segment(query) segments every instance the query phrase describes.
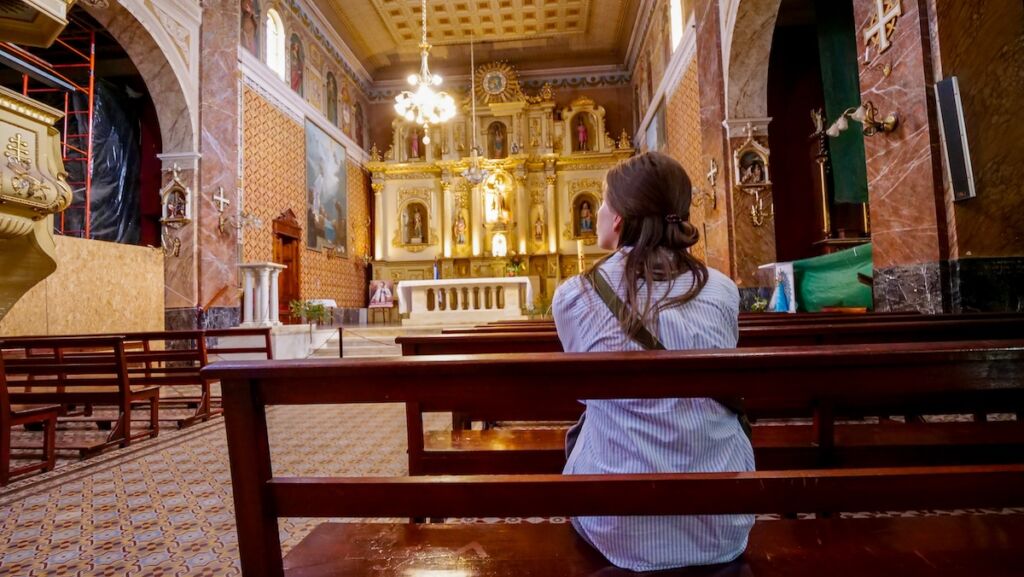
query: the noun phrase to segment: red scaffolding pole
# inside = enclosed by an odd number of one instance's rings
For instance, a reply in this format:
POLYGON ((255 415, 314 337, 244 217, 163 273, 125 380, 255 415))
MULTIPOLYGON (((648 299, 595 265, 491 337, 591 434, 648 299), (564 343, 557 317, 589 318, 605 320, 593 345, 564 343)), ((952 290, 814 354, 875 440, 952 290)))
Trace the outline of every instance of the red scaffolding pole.
POLYGON ((51 94, 62 95, 64 117, 62 122, 61 139, 62 158, 66 171, 71 172, 68 165, 78 165, 80 170, 73 172, 81 176, 68 183, 74 193, 74 201, 60 216, 54 231, 63 235, 91 238, 91 202, 93 159, 93 137, 96 48, 96 30, 72 20, 47 52, 46 59, 15 45, 5 43, 0 49, 15 53, 19 57, 58 79, 68 88, 54 87, 33 78, 28 74, 23 74, 22 91, 24 95, 40 97, 51 94), (79 225, 70 225, 70 214, 80 213, 79 225), (84 124, 70 120, 84 114, 87 118, 84 124), (71 96, 77 92, 83 97, 77 100, 71 96), (84 102, 86 108, 79 108, 75 102, 84 102))

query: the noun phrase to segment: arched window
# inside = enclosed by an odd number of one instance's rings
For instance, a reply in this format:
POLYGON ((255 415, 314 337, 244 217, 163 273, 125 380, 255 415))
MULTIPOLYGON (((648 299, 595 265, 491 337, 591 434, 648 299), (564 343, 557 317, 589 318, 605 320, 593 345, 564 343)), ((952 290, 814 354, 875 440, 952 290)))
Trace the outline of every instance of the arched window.
POLYGON ((684 13, 682 0, 670 0, 670 19, 671 41, 671 47, 673 52, 682 39, 684 26, 684 13))
POLYGON ((283 80, 285 79, 286 70, 285 65, 285 35, 282 21, 276 10, 270 8, 267 13, 266 22, 266 61, 268 66, 283 80))

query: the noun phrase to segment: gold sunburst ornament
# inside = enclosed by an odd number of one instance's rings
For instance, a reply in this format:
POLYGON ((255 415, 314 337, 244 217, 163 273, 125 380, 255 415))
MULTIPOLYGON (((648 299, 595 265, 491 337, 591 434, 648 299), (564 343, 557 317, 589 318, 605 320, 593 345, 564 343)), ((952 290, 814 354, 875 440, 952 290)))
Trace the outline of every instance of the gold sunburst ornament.
POLYGON ((435 92, 433 87, 442 84, 441 75, 431 74, 428 65, 428 59, 431 46, 427 41, 426 16, 426 0, 422 0, 421 6, 422 22, 422 39, 419 47, 421 51, 421 64, 420 73, 408 76, 408 82, 416 91, 404 91, 396 97, 395 111, 407 120, 422 125, 424 129, 423 144, 430 144, 429 129, 431 124, 440 124, 452 118, 456 112, 454 99, 445 92, 435 92))
POLYGON ((475 96, 485 104, 507 102, 517 100, 523 97, 517 74, 514 68, 506 62, 494 62, 482 66, 475 70, 474 76, 475 86, 475 96))

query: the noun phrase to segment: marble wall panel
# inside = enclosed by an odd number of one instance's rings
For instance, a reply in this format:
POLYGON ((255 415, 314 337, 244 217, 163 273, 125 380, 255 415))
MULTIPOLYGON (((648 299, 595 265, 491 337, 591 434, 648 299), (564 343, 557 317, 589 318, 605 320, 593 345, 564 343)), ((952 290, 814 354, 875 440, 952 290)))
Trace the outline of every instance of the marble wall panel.
POLYGON ((0 322, 0 335, 55 335, 106 332, 160 330, 164 327, 164 270, 163 255, 159 249, 57 236, 55 236, 57 271, 28 292, 0 322))
POLYGON ((697 34, 697 72, 699 92, 702 163, 706 174, 714 161, 718 172, 714 186, 707 185, 717 199, 717 209, 705 213, 706 252, 708 265, 730 275, 734 274, 731 246, 731 233, 727 217, 732 205, 731 195, 727 194, 728 186, 728 166, 725 135, 722 123, 725 118, 725 102, 723 86, 723 75, 719 0, 698 0, 694 5, 697 34))
POLYGON ((920 312, 924 314, 940 314, 949 308, 943 304, 943 267, 937 262, 930 263, 918 263, 880 268, 875 265, 873 289, 874 310, 880 312, 920 312))
MULTIPOLYGON (((757 202, 755 197, 743 191, 732 188, 731 210, 729 216, 729 226, 732 233, 733 257, 733 279, 739 287, 751 287, 758 286, 757 269, 760 265, 776 261, 775 230, 774 219, 764 215, 762 225, 755 225, 751 215, 751 209, 757 202)), ((773 201, 771 193, 761 194, 763 211, 771 214, 773 201)), ((740 138, 734 137, 729 140, 730 151, 741 148, 747 140, 746 136, 740 138)), ((763 146, 767 147, 767 138, 756 138, 763 146)))
MULTIPOLYGON (((169 308, 193 307, 197 301, 197 279, 195 235, 198 224, 193 214, 193 222, 178 229, 166 228, 165 271, 165 305, 169 308)), ((191 169, 179 170, 180 179, 189 185, 193 193, 193 206, 196 206, 195 184, 195 171, 191 169)), ((164 172, 163 177, 164 186, 174 178, 172 172, 164 172)))
POLYGON ((197 196, 198 229, 199 306, 205 309, 217 306, 237 306, 238 281, 237 268, 237 233, 232 227, 225 234, 217 229, 220 213, 213 197, 219 190, 232 203, 225 209, 234 215, 238 205, 237 172, 239 148, 238 127, 239 89, 237 55, 240 30, 240 6, 238 0, 210 0, 203 4, 201 87, 201 131, 200 192, 197 196))
POLYGON ((951 261, 949 268, 951 304, 951 312, 1015 312, 1024 313, 1024 258, 1015 257, 959 259, 951 261))
POLYGON ((1020 193, 1024 175, 1024 125, 1019 119, 1019 106, 1024 97, 1024 4, 1017 2, 966 2, 950 0, 931 0, 930 22, 932 30, 936 73, 937 78, 957 76, 960 84, 966 129, 976 182, 977 198, 953 204, 951 190, 947 190, 946 198, 949 207, 951 258, 1024 256, 1024 194, 1020 193))
MULTIPOLYGON (((944 203, 936 152, 937 134, 928 87, 930 76, 927 65, 930 60, 930 45, 919 4, 921 0, 902 0, 902 15, 898 20, 889 50, 879 55, 875 47, 866 45, 862 34, 878 11, 878 3, 873 0, 853 0, 858 33, 858 45, 862 55, 868 54, 869 60, 860 59, 860 81, 863 101, 871 101, 884 116, 896 110, 901 118, 897 132, 865 138, 875 268, 880 269, 909 264, 937 262, 946 255, 944 203), (891 65, 891 74, 885 75, 886 65, 891 65)), ((851 129, 858 129, 857 123, 852 123, 851 129)))

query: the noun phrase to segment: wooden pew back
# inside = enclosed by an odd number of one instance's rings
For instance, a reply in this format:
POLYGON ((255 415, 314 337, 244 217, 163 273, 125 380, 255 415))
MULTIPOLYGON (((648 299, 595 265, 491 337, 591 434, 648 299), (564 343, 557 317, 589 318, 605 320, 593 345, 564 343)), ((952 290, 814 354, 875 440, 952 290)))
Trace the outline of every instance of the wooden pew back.
MULTIPOLYGON (((557 475, 376 478, 273 478, 265 409, 269 405, 399 402, 439 408, 509 404, 523 406, 576 399, 653 398, 740 396, 755 404, 798 403, 831 409, 906 402, 940 403, 950 398, 995 397, 1020 405, 1024 391, 1024 341, 829 347, 809 351, 786 348, 719 351, 653 352, 598 354, 532 354, 404 358, 393 360, 326 360, 217 363, 203 370, 206 377, 220 379, 224 386, 227 431, 242 568, 246 577, 283 576, 278 517, 393 517, 686 514, 885 510, 932 508, 1016 506, 1024 503, 1024 467, 1019 465, 732 473, 565 476, 557 475), (890 379, 872 378, 884 367, 890 379)), ((827 442, 832 431, 822 431, 820 439, 827 442)), ((330 556, 330 548, 313 553, 330 556)))

